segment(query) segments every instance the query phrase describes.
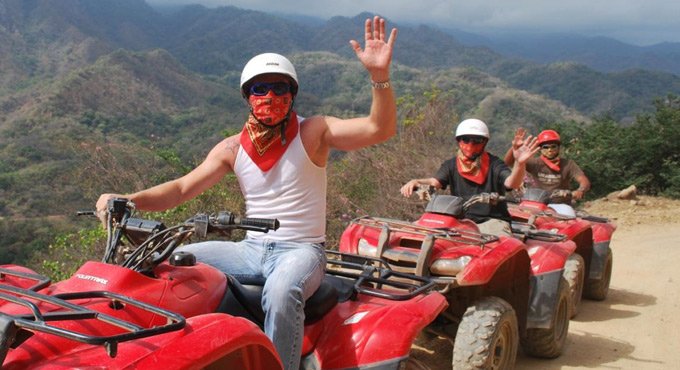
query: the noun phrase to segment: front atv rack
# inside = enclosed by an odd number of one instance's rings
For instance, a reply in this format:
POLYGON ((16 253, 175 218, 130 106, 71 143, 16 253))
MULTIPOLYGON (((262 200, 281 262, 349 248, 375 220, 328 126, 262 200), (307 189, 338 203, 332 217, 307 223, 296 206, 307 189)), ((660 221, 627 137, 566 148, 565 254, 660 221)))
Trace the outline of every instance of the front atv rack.
POLYGON ((481 233, 460 228, 435 228, 418 225, 408 222, 390 219, 373 217, 364 217, 352 221, 352 223, 381 230, 378 242, 376 246, 376 258, 392 261, 408 261, 415 264, 414 274, 418 276, 429 276, 429 262, 436 241, 440 240, 476 246, 483 249, 487 244, 500 240, 497 236, 481 233), (419 249, 419 253, 409 253, 405 251, 400 251, 390 248, 391 235, 398 232, 422 236, 422 243, 419 239, 416 243, 399 246, 411 249, 419 249))
POLYGON ((38 293, 29 289, 0 284, 0 365, 4 362, 10 348, 16 348, 35 333, 40 332, 62 337, 92 345, 103 345, 110 357, 115 357, 117 353, 118 343, 147 337, 182 329, 186 323, 185 318, 180 315, 119 294, 105 291, 94 291, 58 294, 54 296, 38 293), (93 298, 108 299, 109 307, 119 309, 129 305, 167 319, 166 325, 147 328, 138 325, 71 302, 69 300, 89 299, 93 298), (124 333, 101 336, 89 333, 75 331, 50 324, 50 322, 61 322, 93 319, 123 329, 124 333), (25 311, 18 308, 7 303, 23 306, 25 311), (10 306, 13 312, 8 314, 10 306))
POLYGON ((406 273, 393 270, 386 261, 382 259, 326 250, 327 260, 327 266, 326 273, 332 275, 353 280, 355 292, 386 299, 400 301, 407 300, 428 292, 435 288, 435 282, 429 278, 406 273))
POLYGON ((34 291, 37 291, 49 285, 51 282, 50 278, 36 273, 32 273, 14 270, 9 268, 0 268, 0 284, 23 287, 23 282, 28 282, 26 283, 34 282, 33 285, 23 288, 34 291))

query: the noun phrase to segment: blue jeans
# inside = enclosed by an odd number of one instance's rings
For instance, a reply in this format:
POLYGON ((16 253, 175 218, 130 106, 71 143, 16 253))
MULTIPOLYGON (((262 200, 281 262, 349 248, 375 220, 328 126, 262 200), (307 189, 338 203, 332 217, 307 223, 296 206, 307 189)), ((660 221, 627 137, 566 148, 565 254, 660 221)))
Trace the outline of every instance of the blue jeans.
POLYGON ((319 244, 277 241, 268 239, 246 239, 240 242, 222 241, 209 241, 183 246, 181 250, 193 253, 199 261, 210 265, 236 278, 265 278, 262 302, 265 317, 264 330, 273 343, 277 350, 285 369, 298 370, 301 356, 301 348, 304 331, 304 302, 318 289, 324 276, 326 259, 323 246, 319 244))

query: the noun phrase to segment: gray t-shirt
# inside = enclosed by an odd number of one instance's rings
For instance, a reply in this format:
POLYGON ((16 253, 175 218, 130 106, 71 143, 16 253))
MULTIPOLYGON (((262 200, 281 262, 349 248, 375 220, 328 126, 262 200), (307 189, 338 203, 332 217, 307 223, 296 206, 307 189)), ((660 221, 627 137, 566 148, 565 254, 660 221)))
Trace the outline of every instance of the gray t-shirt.
POLYGON ((570 190, 572 181, 576 181, 575 178, 584 174, 578 165, 571 159, 560 158, 560 171, 557 172, 549 168, 540 157, 535 157, 526 162, 526 171, 531 177, 534 186, 550 192, 560 189, 570 190))

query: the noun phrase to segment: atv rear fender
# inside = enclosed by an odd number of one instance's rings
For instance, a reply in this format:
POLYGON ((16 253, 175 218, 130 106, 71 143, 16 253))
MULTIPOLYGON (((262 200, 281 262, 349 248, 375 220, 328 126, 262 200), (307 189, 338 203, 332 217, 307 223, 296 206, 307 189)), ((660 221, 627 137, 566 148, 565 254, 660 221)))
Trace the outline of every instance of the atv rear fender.
MULTIPOLYGON (((156 348, 153 352, 143 357, 127 368, 132 369, 168 370, 169 368, 186 369, 202 368, 227 369, 261 370, 268 369, 276 370, 284 369, 272 343, 256 325, 245 319, 216 313, 197 316, 187 319, 187 327, 181 332, 167 334, 165 338, 150 337, 149 348, 156 348)), ((145 347, 135 343, 139 347, 145 347)))
POLYGON ((305 327, 305 334, 317 332, 314 327, 321 326, 323 330, 312 352, 306 354, 303 363, 325 369, 370 368, 379 364, 391 369, 390 364, 395 364, 394 368, 407 359, 413 342, 419 332, 447 307, 446 299, 439 293, 433 292, 402 301, 396 301, 359 294, 356 299, 340 303, 333 308, 323 319, 305 327))
POLYGON ((600 223, 594 222, 590 225, 593 231, 593 239, 595 243, 597 243, 611 240, 613 234, 616 229, 616 225, 612 223, 600 223))

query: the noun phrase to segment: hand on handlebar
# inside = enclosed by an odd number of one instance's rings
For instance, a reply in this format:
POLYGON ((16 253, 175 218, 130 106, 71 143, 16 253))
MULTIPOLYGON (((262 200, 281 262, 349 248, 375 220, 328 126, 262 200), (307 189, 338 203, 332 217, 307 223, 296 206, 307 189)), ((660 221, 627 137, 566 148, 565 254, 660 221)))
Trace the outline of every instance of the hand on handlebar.
POLYGON ((571 192, 572 198, 574 200, 579 200, 583 199, 584 195, 585 195, 585 191, 579 190, 578 189, 571 192))
MULTIPOLYGON (((113 199, 125 199, 125 196, 120 194, 102 194, 96 203, 96 209, 95 214, 100 220, 104 228, 107 228, 108 219, 108 215, 110 211, 111 203, 113 199)), ((134 206, 133 204, 128 202, 126 204, 134 206)))
POLYGON ((403 196, 408 198, 409 197, 413 194, 414 190, 416 190, 419 186, 419 184, 417 180, 411 180, 401 187, 400 191, 403 196))
POLYGON ((506 201, 506 197, 498 194, 499 193, 490 192, 492 193, 480 193, 469 198, 463 205, 463 209, 466 210, 471 206, 476 203, 493 205, 499 204, 497 203, 506 201))

